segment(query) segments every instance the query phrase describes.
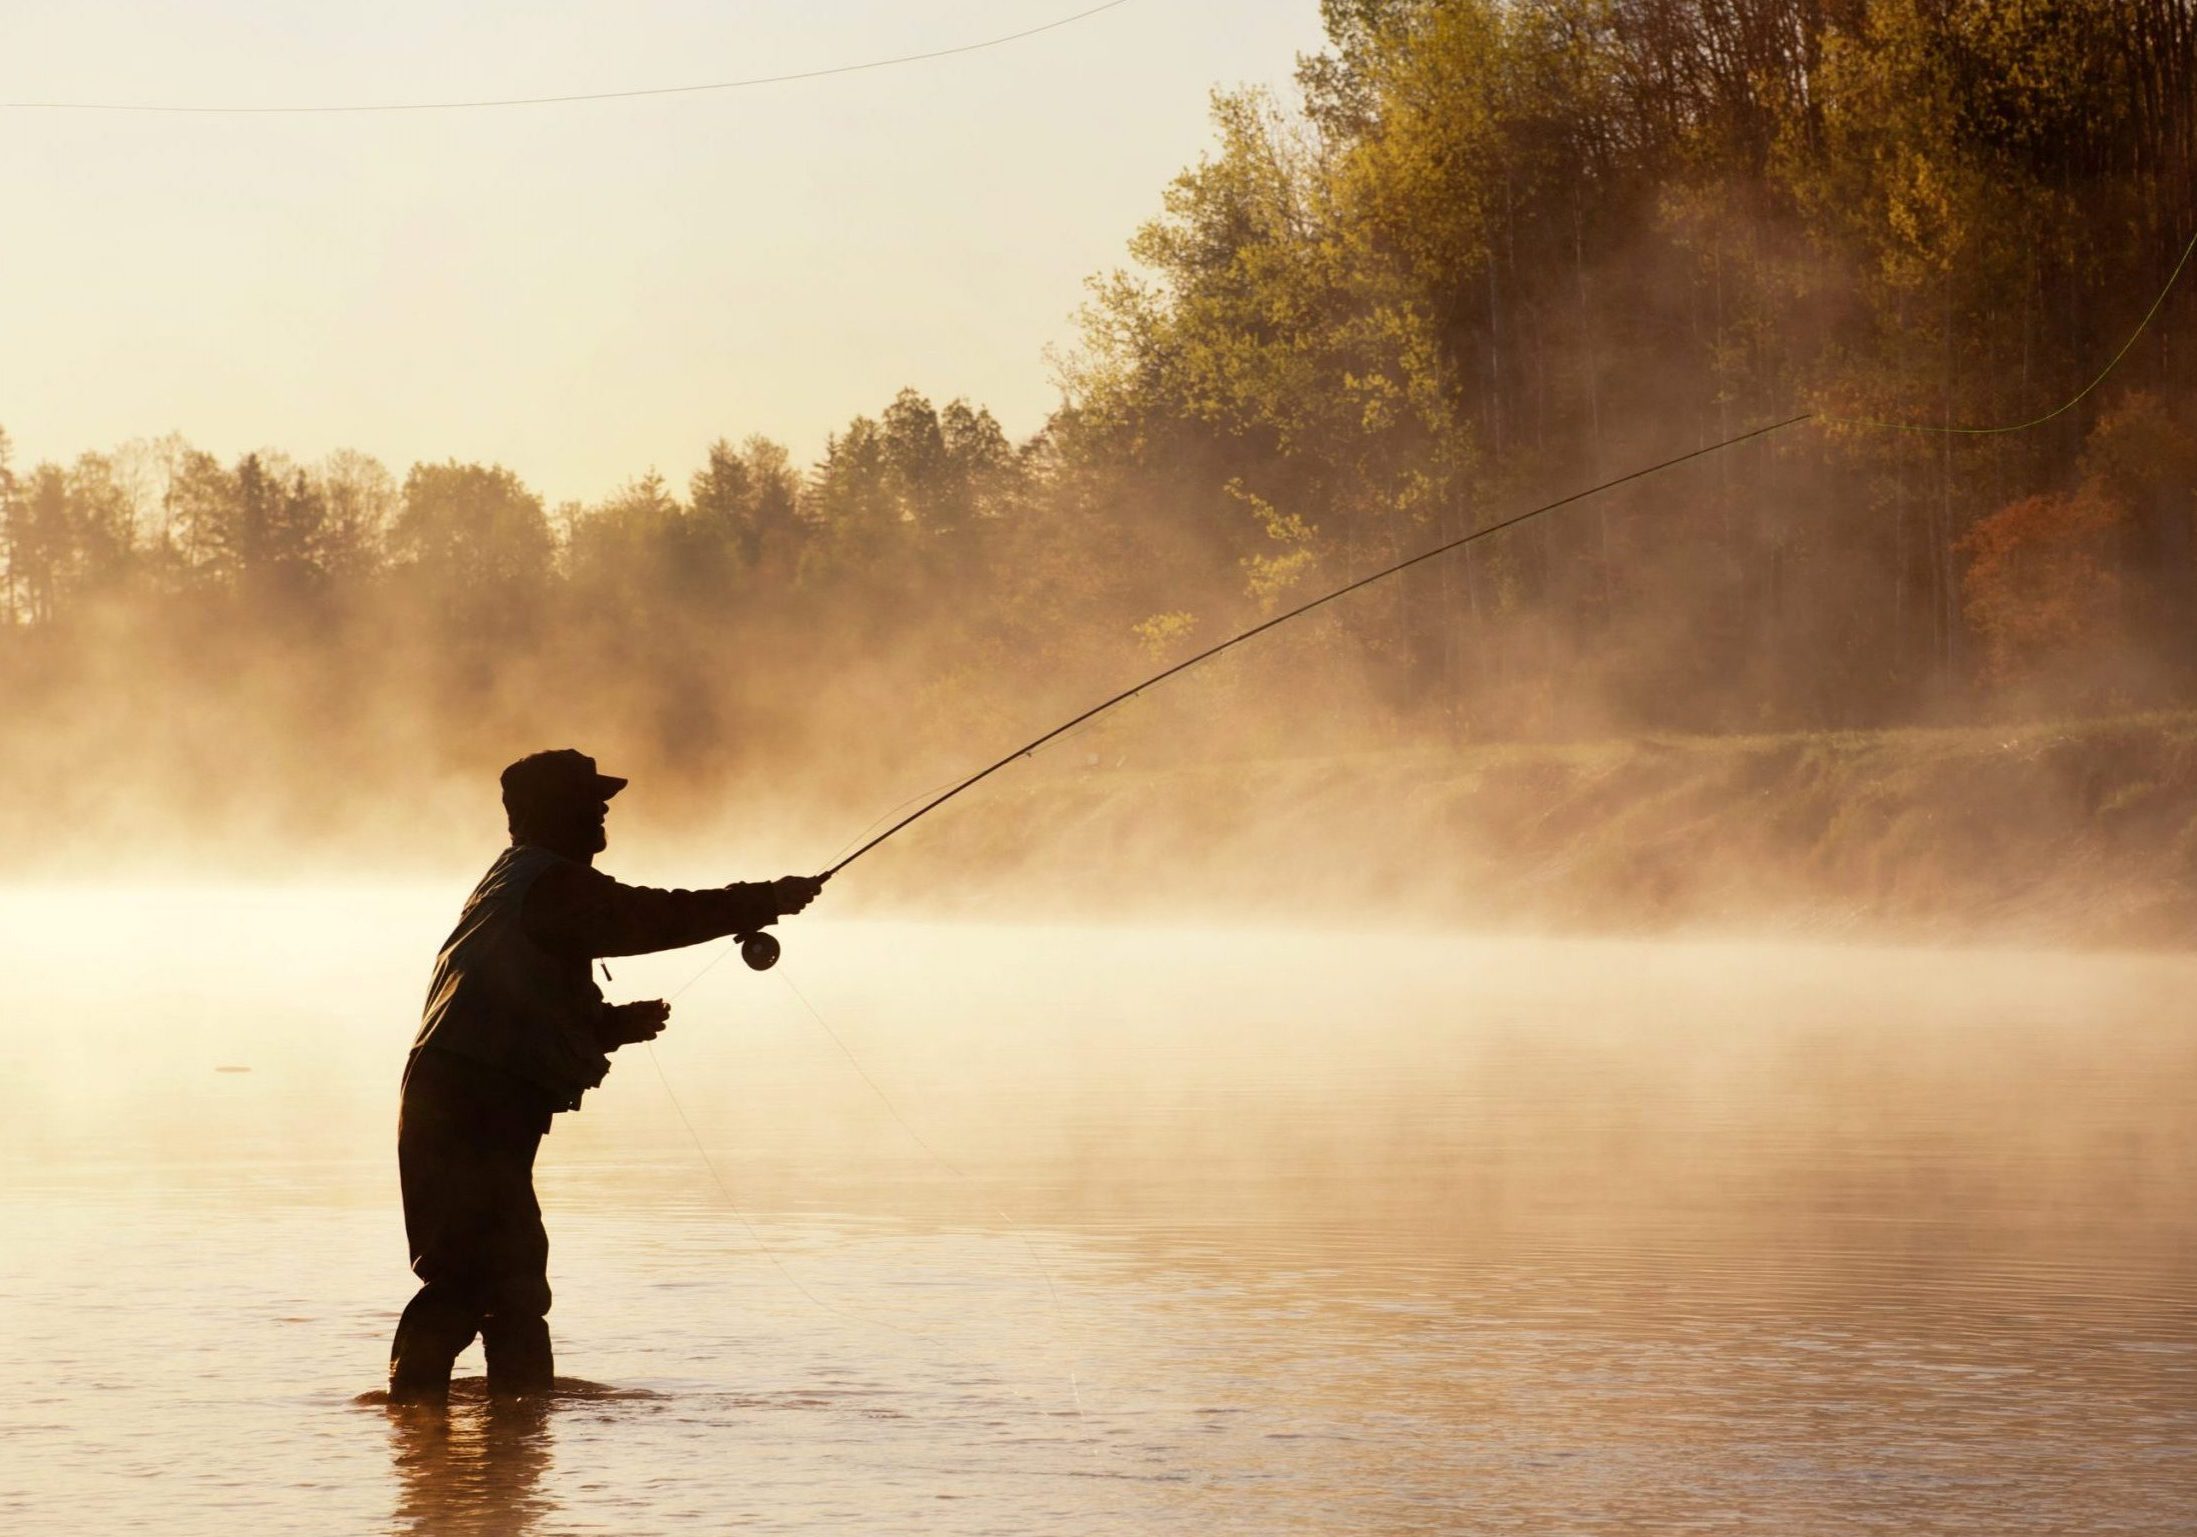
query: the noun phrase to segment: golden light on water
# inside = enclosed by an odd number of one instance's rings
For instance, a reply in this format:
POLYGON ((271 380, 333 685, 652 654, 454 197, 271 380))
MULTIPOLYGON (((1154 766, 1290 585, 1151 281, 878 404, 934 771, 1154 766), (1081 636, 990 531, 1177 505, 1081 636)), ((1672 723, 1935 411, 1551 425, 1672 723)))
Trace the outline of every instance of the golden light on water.
MULTIPOLYGON (((625 1394, 561 1408, 547 1430, 461 1404, 447 1428, 364 1433, 382 1335, 407 1291, 387 1141, 417 965, 449 892, 227 888, 18 890, 6 899, 7 966, 32 1015, 70 1028, 15 1035, 1 1106, 14 1351, 87 1362, 43 1377, 5 1411, 40 1497, 122 1524, 144 1510, 105 1470, 119 1455, 163 1462, 164 1509, 186 1528, 223 1508, 423 1530, 680 1523, 735 1511, 802 1525, 859 1507, 949 1530, 1082 1519, 1152 1527, 1208 1514, 1276 1529, 1435 1518, 1462 1499, 1500 1524, 1558 1498, 1603 1524, 1699 1520, 1737 1500, 1802 1528, 1904 1508, 1914 1498, 1982 1523, 2005 1487, 2048 1516, 2091 1509, 2077 1465, 2139 1461, 2188 1402, 2187 1183, 2197 1150, 2177 1103, 2197 1061, 2177 1010, 2192 964, 2179 958, 1396 936, 1244 928, 794 924, 783 978, 719 966, 683 996, 654 1068, 631 1053, 543 1153, 564 1370, 625 1394), (183 1338, 196 1408, 179 1417, 167 1398, 183 1338), (855 1056, 859 1073, 784 983, 790 978, 855 1056), (2032 1384, 2018 1429, 2004 1416, 2011 1382, 2032 1384), (1676 1413, 1696 1428, 1679 1447, 1654 1429, 1676 1413), (655 1473, 604 1485, 604 1462, 655 1473)), ((620 962, 617 995, 671 991, 705 956, 620 962)), ((2152 1473, 2125 1509, 2162 1518, 2187 1488, 2152 1473)))

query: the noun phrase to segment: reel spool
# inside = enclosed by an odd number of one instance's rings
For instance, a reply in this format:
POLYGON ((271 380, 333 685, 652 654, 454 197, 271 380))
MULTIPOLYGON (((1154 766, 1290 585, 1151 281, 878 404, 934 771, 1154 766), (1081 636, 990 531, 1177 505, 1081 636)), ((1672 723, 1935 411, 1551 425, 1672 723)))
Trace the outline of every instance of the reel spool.
POLYGON ((740 938, 740 950, 744 962, 752 971, 767 971, 776 964, 782 953, 781 946, 776 937, 766 932, 759 931, 740 938))

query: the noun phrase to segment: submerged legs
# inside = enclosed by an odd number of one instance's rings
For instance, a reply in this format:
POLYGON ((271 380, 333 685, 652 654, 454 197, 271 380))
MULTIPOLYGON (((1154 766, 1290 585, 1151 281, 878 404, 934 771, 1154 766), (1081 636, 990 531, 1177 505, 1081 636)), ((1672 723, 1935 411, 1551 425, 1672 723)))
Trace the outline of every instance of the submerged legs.
POLYGON ((513 1101, 468 1065, 423 1052, 407 1078, 399 1130, 399 1166, 412 1267, 424 1284, 400 1318, 389 1365, 392 1402, 439 1402, 446 1399, 452 1363, 477 1334, 483 1341, 491 1394, 510 1395, 548 1392, 553 1382, 553 1354, 545 1318, 552 1300, 547 1278, 548 1241, 531 1183, 532 1164, 548 1115, 513 1101))

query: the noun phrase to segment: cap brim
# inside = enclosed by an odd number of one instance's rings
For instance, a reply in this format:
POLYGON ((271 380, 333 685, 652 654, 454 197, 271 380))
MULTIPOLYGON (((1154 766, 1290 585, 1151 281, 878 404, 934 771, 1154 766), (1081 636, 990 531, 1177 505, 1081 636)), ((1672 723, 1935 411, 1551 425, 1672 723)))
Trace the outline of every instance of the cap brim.
POLYGON ((593 788, 596 794, 606 800, 614 796, 629 784, 627 778, 597 774, 593 780, 593 788))

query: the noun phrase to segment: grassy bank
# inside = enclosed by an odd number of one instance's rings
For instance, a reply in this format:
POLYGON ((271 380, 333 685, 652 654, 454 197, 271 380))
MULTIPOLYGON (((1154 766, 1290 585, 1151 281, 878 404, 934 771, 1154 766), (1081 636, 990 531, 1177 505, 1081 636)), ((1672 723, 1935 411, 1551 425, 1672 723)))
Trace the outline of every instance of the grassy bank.
POLYGON ((1631 931, 1703 926, 2087 945, 2184 946, 2197 927, 2197 715, 2176 714, 2062 725, 1487 746, 1143 769, 1083 750, 1017 767, 864 861, 862 896, 979 909, 1193 908, 1254 916, 1416 913, 1449 921, 1631 931))

